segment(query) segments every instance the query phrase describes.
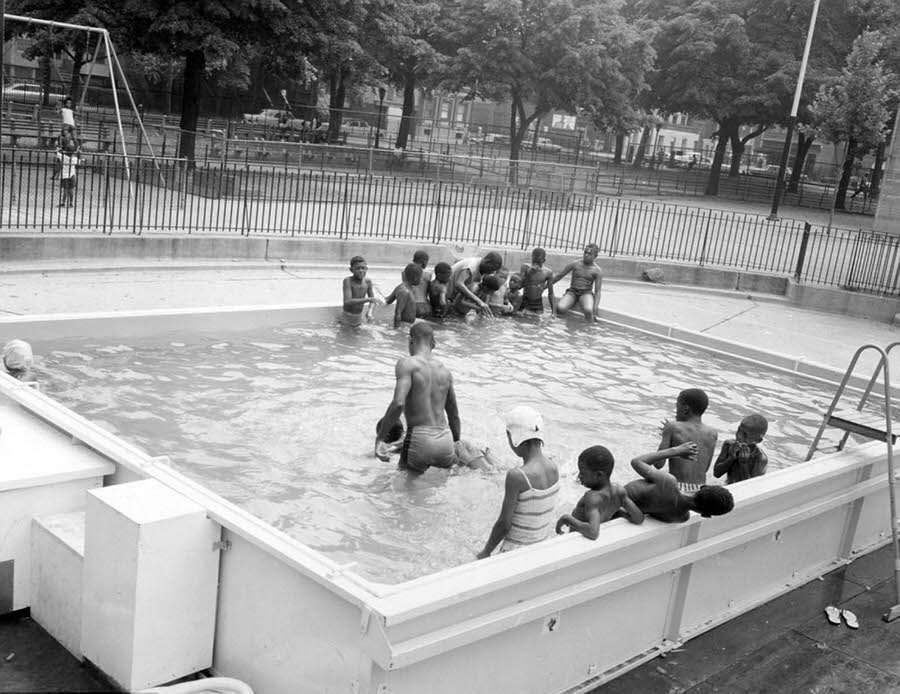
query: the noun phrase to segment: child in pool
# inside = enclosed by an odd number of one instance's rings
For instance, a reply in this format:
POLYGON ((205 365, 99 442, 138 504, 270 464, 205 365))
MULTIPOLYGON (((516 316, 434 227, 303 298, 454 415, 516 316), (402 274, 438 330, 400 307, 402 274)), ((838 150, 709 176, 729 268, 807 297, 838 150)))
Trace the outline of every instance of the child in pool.
POLYGON ((512 450, 523 462, 522 466, 509 471, 506 476, 504 498, 499 516, 482 551, 477 554, 478 559, 487 558, 502 543, 500 551, 504 552, 539 542, 547 538, 552 530, 559 485, 559 474, 556 465, 545 457, 543 451, 544 438, 542 417, 533 407, 519 406, 510 411, 506 418, 507 439, 512 450))
MULTIPOLYGON (((471 284, 467 285, 482 303, 486 305, 489 297, 500 288, 500 280, 494 274, 484 275, 479 283, 471 284)), ((489 314, 490 306, 486 308, 480 305, 476 305, 470 298, 461 292, 457 292, 453 304, 453 310, 459 316, 464 317, 474 310, 476 313, 489 314)))
MULTIPOLYGON (((410 287, 412 292, 415 305, 416 318, 427 318, 431 316, 431 306, 429 300, 429 287, 432 277, 432 272, 426 268, 430 257, 427 252, 423 250, 419 250, 414 253, 412 263, 418 266, 422 271, 421 281, 417 285, 410 287)), ((396 288, 389 296, 385 298, 385 304, 390 305, 397 299, 396 288)), ((401 282, 405 282, 405 269, 401 276, 401 282)))
POLYGON ((641 511, 628 496, 623 486, 612 482, 611 477, 614 466, 614 457, 604 446, 593 446, 582 451, 578 458, 579 482, 589 489, 582 497, 571 514, 566 514, 559 518, 556 525, 556 532, 562 535, 564 527, 576 531, 591 540, 596 540, 599 535, 599 525, 611 519, 618 513, 625 516, 632 523, 639 524, 643 522, 644 517, 641 511))
POLYGON ((600 268, 595 262, 599 252, 599 246, 592 243, 584 248, 582 260, 570 263, 557 275, 551 280, 554 284, 571 272, 571 284, 557 304, 557 311, 560 316, 564 315, 577 306, 581 309, 586 319, 590 321, 595 321, 601 295, 602 283, 602 274, 600 268))
POLYGON ((434 267, 434 275, 430 284, 428 295, 432 311, 432 316, 438 318, 444 316, 449 308, 447 296, 448 296, 449 284, 452 273, 452 268, 448 263, 440 262, 434 267))
MULTIPOLYGON (((659 450, 672 448, 686 442, 693 442, 697 447, 697 453, 689 459, 674 456, 669 459, 669 471, 677 480, 680 490, 685 493, 696 492, 706 481, 706 474, 710 466, 715 449, 718 434, 715 429, 703 423, 702 416, 708 407, 709 401, 705 391, 698 389, 688 389, 680 392, 676 402, 676 417, 674 422, 666 420, 663 424, 662 434, 659 450)), ((658 468, 664 467, 665 459, 660 459, 653 463, 658 468)))
POLYGON ((522 276, 518 273, 513 273, 509 278, 508 284, 509 290, 506 297, 508 305, 511 307, 513 313, 517 312, 522 309, 523 298, 522 293, 523 283, 522 276))
POLYGON ((20 381, 31 383, 36 381, 35 377, 32 371, 33 363, 34 362, 32 349, 29 343, 19 339, 13 339, 6 343, 3 348, 3 365, 6 372, 14 378, 20 381))
POLYGON ((486 300, 492 311, 504 313, 508 311, 506 298, 509 291, 508 283, 509 271, 505 268, 501 268, 494 273, 500 284, 499 288, 489 296, 486 300))
POLYGON ((686 494, 681 491, 675 477, 670 473, 657 468, 669 458, 690 461, 697 457, 698 447, 694 442, 685 442, 678 446, 638 456, 632 460, 632 468, 640 475, 640 479, 629 482, 625 486, 626 494, 645 515, 667 523, 677 523, 689 520, 691 511, 695 511, 706 517, 726 514, 732 510, 734 503, 732 495, 725 487, 703 485, 694 494, 686 494))
POLYGON ((523 297, 522 306, 523 310, 535 313, 543 313, 544 309, 543 300, 543 292, 547 292, 552 316, 555 314, 557 309, 554 291, 554 274, 552 270, 544 266, 546 259, 546 251, 540 247, 532 250, 531 264, 523 264, 520 270, 520 274, 523 284, 523 297))
POLYGON ((394 327, 398 328, 403 323, 413 324, 416 320, 418 312, 415 290, 419 287, 423 276, 423 271, 420 265, 415 263, 409 263, 403 271, 403 282, 394 289, 392 296, 396 298, 396 304, 394 318, 394 327))
POLYGON ((734 438, 725 441, 714 465, 713 472, 714 476, 718 478, 726 474, 726 484, 732 484, 765 474, 768 461, 766 454, 758 447, 767 431, 768 423, 764 416, 757 414, 753 414, 746 417, 741 421, 734 438))
POLYGON ((341 317, 341 322, 346 325, 355 326, 361 325, 365 313, 365 318, 369 320, 375 304, 381 305, 383 301, 375 296, 372 281, 366 277, 367 271, 367 264, 363 256, 354 256, 350 262, 351 275, 343 280, 342 288, 343 296, 343 303, 341 317))

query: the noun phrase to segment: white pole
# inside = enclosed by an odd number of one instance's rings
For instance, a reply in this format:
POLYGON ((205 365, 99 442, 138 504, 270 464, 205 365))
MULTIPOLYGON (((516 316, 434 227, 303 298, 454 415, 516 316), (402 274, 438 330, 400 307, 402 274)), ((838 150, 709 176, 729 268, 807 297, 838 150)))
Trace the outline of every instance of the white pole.
POLYGON ((19 21, 31 24, 37 24, 46 26, 77 30, 83 30, 96 33, 105 34, 106 30, 101 28, 84 25, 80 25, 68 23, 27 17, 18 15, 4 14, 5 19, 11 21, 19 21))
POLYGON ((115 79, 115 71, 112 64, 112 55, 111 44, 108 32, 104 30, 103 34, 107 55, 107 59, 111 88, 113 93, 115 110, 120 137, 122 142, 123 158, 125 165, 126 177, 129 184, 129 190, 132 200, 136 199, 131 178, 126 145, 119 104, 115 79))
POLYGON ((798 79, 791 111, 791 117, 797 117, 810 52, 815 27, 820 4, 820 0, 815 0, 801 63, 798 79))

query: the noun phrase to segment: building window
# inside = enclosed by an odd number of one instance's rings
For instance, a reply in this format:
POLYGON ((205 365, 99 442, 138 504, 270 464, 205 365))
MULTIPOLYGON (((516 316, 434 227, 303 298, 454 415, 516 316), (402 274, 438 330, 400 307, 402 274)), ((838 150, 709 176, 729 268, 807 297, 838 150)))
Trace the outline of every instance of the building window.
POLYGON ((440 120, 444 121, 448 121, 450 118, 450 102, 447 100, 442 100, 440 108, 440 120))

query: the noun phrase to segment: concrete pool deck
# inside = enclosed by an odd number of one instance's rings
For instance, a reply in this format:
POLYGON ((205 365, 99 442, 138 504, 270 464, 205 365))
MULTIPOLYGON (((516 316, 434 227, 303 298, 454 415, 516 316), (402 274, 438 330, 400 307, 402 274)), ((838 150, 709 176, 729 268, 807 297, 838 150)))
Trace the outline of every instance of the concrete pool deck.
MULTIPOLYGON (((283 270, 279 262, 228 261, 117 261, 114 267, 108 261, 66 261, 6 263, 0 273, 0 316, 81 313, 88 307, 91 311, 106 312, 164 309, 328 302, 340 303, 340 280, 349 273, 342 265, 288 263, 283 270)), ((858 345, 869 342, 883 346, 900 338, 900 330, 892 325, 871 320, 797 308, 778 296, 626 281, 607 280, 600 307, 799 358, 843 370, 858 345)), ((399 280, 399 267, 372 265, 368 274, 386 295, 399 280)), ((380 309, 379 320, 390 321, 390 309, 380 309)), ((557 286, 558 294, 567 285, 565 280, 557 286)))

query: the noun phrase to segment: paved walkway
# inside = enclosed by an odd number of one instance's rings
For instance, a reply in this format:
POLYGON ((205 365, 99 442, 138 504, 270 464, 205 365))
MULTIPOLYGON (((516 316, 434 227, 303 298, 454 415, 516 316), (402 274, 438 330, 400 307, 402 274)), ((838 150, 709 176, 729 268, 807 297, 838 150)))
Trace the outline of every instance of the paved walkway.
MULTIPOLYGON (((343 266, 288 264, 283 270, 278 263, 242 262, 179 263, 164 260, 156 263, 119 262, 115 268, 82 261, 70 261, 63 271, 59 263, 5 264, 0 274, 0 315, 140 310, 166 308, 334 302, 340 302, 340 280, 349 273, 343 266)), ((603 307, 732 340, 843 369, 858 346, 866 341, 884 345, 900 338, 900 330, 888 324, 833 314, 797 309, 778 298, 720 291, 714 292, 633 282, 608 281, 604 286, 603 307)), ((369 275, 385 295, 399 282, 399 267, 372 266, 369 275)), ((381 309, 378 315, 388 321, 390 309, 381 309)))

